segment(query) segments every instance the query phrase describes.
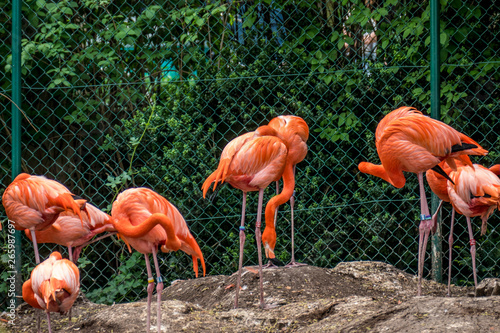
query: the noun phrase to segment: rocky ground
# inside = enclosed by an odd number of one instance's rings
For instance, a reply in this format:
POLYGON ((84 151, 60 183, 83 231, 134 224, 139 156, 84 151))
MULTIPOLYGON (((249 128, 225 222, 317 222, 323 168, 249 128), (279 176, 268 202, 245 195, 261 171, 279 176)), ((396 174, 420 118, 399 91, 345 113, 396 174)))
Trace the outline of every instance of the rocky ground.
MULTIPOLYGON (((381 262, 345 262, 332 269, 305 266, 296 268, 282 268, 264 270, 265 302, 274 308, 263 310, 258 307, 258 276, 256 268, 248 267, 243 275, 239 309, 233 309, 236 276, 212 276, 190 280, 175 281, 162 292, 162 332, 366 332, 500 332, 500 296, 491 296, 500 294, 500 279, 491 279, 483 281, 479 289, 480 297, 472 297, 472 288, 452 286, 452 297, 446 297, 446 285, 424 280, 422 297, 416 297, 416 277, 381 262)), ((52 314, 52 332, 145 332, 146 305, 144 301, 110 306, 94 304, 82 297, 73 306, 73 317, 71 323, 66 315, 52 314)), ((0 332, 36 332, 36 322, 33 309, 25 304, 17 308, 17 317, 14 326, 1 322, 0 332)), ((151 331, 156 332, 156 299, 154 295, 151 331)), ((47 331, 46 316, 42 313, 42 333, 47 331)))

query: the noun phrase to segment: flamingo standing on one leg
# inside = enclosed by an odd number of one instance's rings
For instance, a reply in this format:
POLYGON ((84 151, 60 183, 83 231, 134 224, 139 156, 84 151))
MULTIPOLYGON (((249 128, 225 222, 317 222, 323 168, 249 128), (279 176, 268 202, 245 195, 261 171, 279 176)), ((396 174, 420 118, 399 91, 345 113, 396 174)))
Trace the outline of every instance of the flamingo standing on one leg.
POLYGON ((453 182, 447 182, 449 196, 454 209, 458 212, 466 216, 469 235, 471 257, 475 289, 477 288, 477 279, 475 255, 476 253, 476 242, 474 238, 470 217, 481 216, 482 222, 481 231, 481 235, 486 234, 487 221, 489 217, 493 212, 495 208, 500 209, 500 180, 495 173, 480 165, 475 164, 472 166, 466 166, 460 167, 455 171, 451 171, 449 175, 453 182))
POLYGON ((294 194, 296 165, 304 159, 307 153, 308 148, 306 143, 309 136, 309 128, 306 122, 302 118, 297 116, 288 115, 275 117, 269 123, 269 127, 273 128, 277 131, 277 136, 284 142, 288 150, 287 157, 287 169, 292 168, 292 173, 288 170, 283 174, 284 186, 281 196, 278 192, 279 187, 277 182, 277 196, 271 199, 266 206, 266 226, 262 238, 266 252, 266 257, 273 259, 275 257, 274 252, 276 233, 275 231, 278 206, 290 199, 291 215, 291 241, 292 245, 291 252, 291 261, 286 267, 290 267, 306 265, 295 261, 294 250, 294 214, 293 210, 295 201, 294 194), (274 214, 274 223, 269 223, 272 221, 271 214, 274 214))
MULTIPOLYGON (((54 223, 45 230, 35 231, 37 243, 50 243, 62 245, 68 247, 69 258, 72 262, 76 263, 84 246, 101 239, 110 236, 116 232, 114 227, 110 220, 110 216, 91 204, 86 203, 86 211, 81 212, 82 220, 73 212, 62 212, 54 223), (93 237, 106 231, 109 233, 91 241, 93 237)), ((30 231, 25 228, 25 233, 28 238, 32 239, 30 231)))
POLYGON ((391 112, 382 119, 376 128, 376 148, 382 164, 378 166, 368 162, 361 162, 358 167, 361 172, 366 173, 382 178, 398 188, 402 188, 406 182, 403 171, 417 173, 419 181, 421 204, 421 220, 419 228, 418 281, 417 295, 421 295, 421 288, 425 251, 429 234, 433 227, 424 189, 423 178, 423 172, 432 169, 446 175, 438 165, 441 161, 446 160, 452 169, 456 169, 455 159, 461 160, 460 155, 484 155, 488 154, 477 142, 440 121, 425 116, 414 108, 410 107, 401 107, 391 112))
MULTIPOLYGON (((281 178, 285 166, 287 155, 287 149, 285 143, 276 136, 276 131, 268 126, 261 126, 254 132, 247 133, 234 139, 227 144, 222 153, 218 167, 205 181, 202 187, 204 199, 210 186, 214 181, 214 191, 219 182, 226 182, 243 191, 242 215, 239 235, 240 239, 239 265, 235 299, 235 308, 237 308, 241 278, 245 237, 245 222, 246 194, 250 191, 259 191, 259 196, 256 227, 256 241, 258 253, 260 285, 260 304, 262 308, 266 307, 263 296, 262 259, 261 248, 261 234, 260 230, 264 189, 272 182, 277 181, 281 178)), ((268 223, 266 219, 266 229, 268 223)))
MULTIPOLYGON (((44 310, 47 315, 48 329, 49 333, 51 332, 50 312, 59 312, 62 314, 70 310, 78 295, 80 283, 79 271, 76 265, 70 261, 62 258, 60 252, 53 252, 48 259, 35 267, 31 273, 31 278, 24 283, 22 289, 22 295, 24 300, 33 307, 44 310)), ((40 326, 37 330, 40 331, 40 326)))
POLYGON ((70 211, 79 216, 82 221, 81 212, 85 206, 86 201, 77 197, 73 194, 63 185, 56 181, 48 179, 42 176, 32 176, 25 173, 20 173, 6 189, 2 197, 2 201, 6 211, 6 215, 16 230, 30 230, 34 247, 36 264, 40 263, 37 243, 36 239, 35 230, 42 230, 48 227, 56 221, 60 214, 65 211, 70 211))
POLYGON ((158 246, 161 246, 161 252, 167 252, 181 250, 192 256, 195 275, 198 277, 198 258, 201 262, 204 276, 206 271, 203 255, 196 241, 190 232, 184 219, 176 207, 159 194, 147 188, 131 188, 120 193, 112 206, 112 222, 120 236, 125 242, 144 255, 148 274, 147 325, 146 331, 150 332, 150 313, 151 301, 154 285, 154 280, 148 255, 152 252, 157 278, 157 332, 161 332, 161 292, 163 288, 163 284, 157 258, 158 246))

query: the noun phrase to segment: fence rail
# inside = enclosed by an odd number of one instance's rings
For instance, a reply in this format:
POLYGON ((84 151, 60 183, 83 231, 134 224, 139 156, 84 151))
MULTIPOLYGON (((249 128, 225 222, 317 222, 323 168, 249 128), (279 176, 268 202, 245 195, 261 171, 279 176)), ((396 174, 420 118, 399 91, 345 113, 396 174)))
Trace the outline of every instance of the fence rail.
MULTIPOLYGON (((378 161, 373 134, 382 115, 402 105, 411 105, 428 114, 438 101, 431 103, 431 59, 438 60, 440 119, 479 141, 491 154, 473 162, 488 165, 500 162, 499 116, 500 6, 492 1, 439 1, 438 51, 431 53, 431 3, 427 1, 371 1, 349 0, 304 1, 268 0, 240 1, 133 1, 29 0, 22 3, 21 21, 16 26, 15 14, 21 0, 0 2, 0 93, 12 97, 20 86, 19 104, 24 114, 20 114, 3 95, 0 100, 4 108, 0 116, 4 139, 0 152, 0 195, 18 171, 44 175, 57 180, 102 209, 108 209, 119 191, 136 186, 150 187, 175 204, 184 215, 206 258, 208 274, 230 274, 237 269, 241 192, 225 185, 211 200, 202 200, 201 183, 216 167, 223 147, 233 138, 282 114, 293 114, 303 117, 311 128, 307 158, 297 166, 296 203, 296 258, 309 264, 331 267, 346 260, 381 260, 416 274, 419 208, 416 177, 409 175, 406 187, 399 190, 379 179, 359 173, 356 165, 363 160, 378 161), (20 37, 19 65, 16 61, 16 36, 20 37), (20 136, 20 157, 12 153, 20 136)), ((137 253, 129 254, 123 243, 112 237, 86 247, 78 264, 82 272, 82 288, 91 301, 108 303, 132 301, 144 297, 144 258, 137 253)), ((500 275, 500 239, 497 215, 491 216, 487 236, 478 237, 478 278, 500 275)), ((465 220, 460 217, 455 228, 453 284, 470 284, 472 275, 465 220)), ((193 278, 190 258, 181 252, 160 256, 161 269, 166 279, 193 278)), ((290 206, 286 204, 279 209, 276 256, 284 262, 290 259, 290 206)), ((18 259, 23 280, 34 266, 33 249, 23 234, 18 259)), ((443 270, 447 270, 450 207, 444 207, 442 228, 443 270)), ((255 241, 248 237, 244 265, 256 263, 255 241)), ((248 220, 256 218, 256 195, 248 194, 248 220)), ((54 248, 67 255, 66 249, 48 244, 39 249, 44 259, 54 248)), ((6 251, 2 252, 0 270, 2 280, 8 276, 6 251)), ((0 300, 5 308, 8 290, 0 285, 0 300)), ((265 201, 274 195, 274 186, 265 192, 265 201)), ((426 261, 425 276, 430 277, 430 260, 426 261)), ((6 233, 2 231, 3 247, 7 251, 6 233)), ((474 222, 475 232, 479 235, 479 221, 474 222)), ((6 227, 4 210, 0 211, 6 227)))

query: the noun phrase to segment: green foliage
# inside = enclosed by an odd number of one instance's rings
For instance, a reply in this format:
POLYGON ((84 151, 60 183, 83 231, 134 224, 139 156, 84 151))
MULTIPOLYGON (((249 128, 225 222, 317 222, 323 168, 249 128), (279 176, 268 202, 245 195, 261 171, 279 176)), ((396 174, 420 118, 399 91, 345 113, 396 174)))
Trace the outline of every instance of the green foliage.
MULTIPOLYGON (((118 271, 116 275, 112 277, 103 288, 94 289, 93 291, 82 290, 89 299, 97 303, 111 304, 123 302, 129 297, 137 297, 136 295, 144 294, 147 286, 147 275, 145 272, 145 262, 144 257, 141 253, 134 251, 127 260, 124 255, 120 256, 120 261, 125 263, 118 267, 118 271)), ((85 269, 85 261, 80 261, 79 259, 80 269, 85 269)))

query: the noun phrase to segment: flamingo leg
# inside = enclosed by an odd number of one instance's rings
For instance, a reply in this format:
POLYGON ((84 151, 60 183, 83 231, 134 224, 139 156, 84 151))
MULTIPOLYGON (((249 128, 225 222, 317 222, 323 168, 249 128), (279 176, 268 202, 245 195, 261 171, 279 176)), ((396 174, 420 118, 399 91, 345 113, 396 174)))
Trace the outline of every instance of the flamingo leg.
POLYGON ((49 333, 52 333, 51 328, 50 312, 46 312, 47 316, 48 330, 49 333))
POLYGON ((37 265, 40 264, 40 258, 37 243, 36 238, 36 234, 34 230, 30 230, 30 231, 32 238, 33 245, 35 254, 35 260, 37 265))
MULTIPOLYGON (((274 264, 272 260, 268 260, 268 263, 262 267, 264 268, 262 269, 273 268, 277 268, 278 266, 274 264)), ((278 206, 275 211, 274 222, 275 229, 276 229, 277 223, 277 219, 279 206, 278 206)), ((276 181, 276 195, 280 194, 279 193, 279 181, 276 181)))
MULTIPOLYGON (((278 206, 275 211, 274 221, 275 229, 277 226, 277 218, 279 206, 278 206)), ((276 195, 280 194, 279 193, 279 181, 276 181, 276 195)))
POLYGON ((476 262, 476 242, 474 238, 471 223, 470 217, 466 217, 467 219, 467 223, 469 235, 470 245, 470 249, 472 264, 473 273, 475 290, 476 291, 477 287, 477 283, 476 262))
POLYGON ((40 333, 41 333, 41 324, 40 311, 37 310, 39 309, 34 309, 35 313, 36 313, 37 325, 37 332, 40 333))
POLYGON ((149 254, 145 254, 145 258, 148 277, 147 296, 147 315, 146 332, 149 333, 150 331, 150 325, 151 301, 154 288, 154 279, 152 275, 152 271, 149 259, 149 254))
POLYGON ((417 296, 421 295, 422 278, 423 274, 424 262, 428 239, 431 230, 432 220, 429 211, 427 200, 425 193, 424 185, 423 180, 423 174, 421 171, 418 175, 420 193, 421 203, 421 221, 419 227, 419 236, 418 259, 418 283, 417 296))
MULTIPOLYGON (((116 232, 110 232, 105 235, 101 236, 90 241, 75 248, 75 264, 78 259, 83 248, 87 246, 100 240, 116 234, 116 232)), ((97 228, 96 230, 98 230, 97 228)))
POLYGON ((449 257, 448 278, 448 292, 447 296, 451 297, 451 286, 450 288, 451 283, 452 263, 452 245, 454 240, 453 236, 454 224, 455 211, 453 207, 452 210, 452 214, 450 228, 450 232, 448 240, 449 244, 449 257))
POLYGON ((157 288, 156 286, 157 294, 157 333, 161 333, 161 299, 162 291, 164 286, 162 280, 161 274, 159 268, 157 256, 157 248, 153 246, 153 257, 157 278, 157 288))
POLYGON ((241 224, 239 230, 240 245, 239 260, 239 266, 237 282, 236 286, 236 290, 234 308, 238 308, 238 302, 239 294, 241 283, 241 278, 243 261, 244 253, 244 246, 246 238, 245 233, 245 229, 244 225, 245 221, 246 199, 247 193, 243 190, 242 211, 241 224))
MULTIPOLYGON (((68 246, 68 250, 69 260, 72 262, 76 264, 76 262, 73 257, 73 255, 72 246, 68 246)), ((71 322, 72 312, 72 307, 71 307, 68 312, 68 316, 69 322, 71 322)))
POLYGON ((259 276, 260 298, 260 308, 266 308, 266 305, 264 301, 263 292, 263 284, 262 261, 262 256, 261 226, 262 207, 263 201, 263 194, 264 190, 259 188, 258 209, 257 213, 256 230, 255 232, 256 236, 256 243, 258 252, 259 272, 259 276))
POLYGON ((440 200, 440 202, 433 216, 432 215, 431 224, 431 230, 433 234, 436 232, 437 226, 437 217, 441 208, 442 208, 443 202, 443 200, 440 200))
MULTIPOLYGON (((295 261, 294 250, 294 213, 295 193, 295 189, 290 199, 291 213, 291 262, 287 265, 284 267, 292 267, 307 266, 307 264, 301 263, 295 261)), ((295 175, 296 167, 294 164, 294 177, 295 179, 295 175)))

